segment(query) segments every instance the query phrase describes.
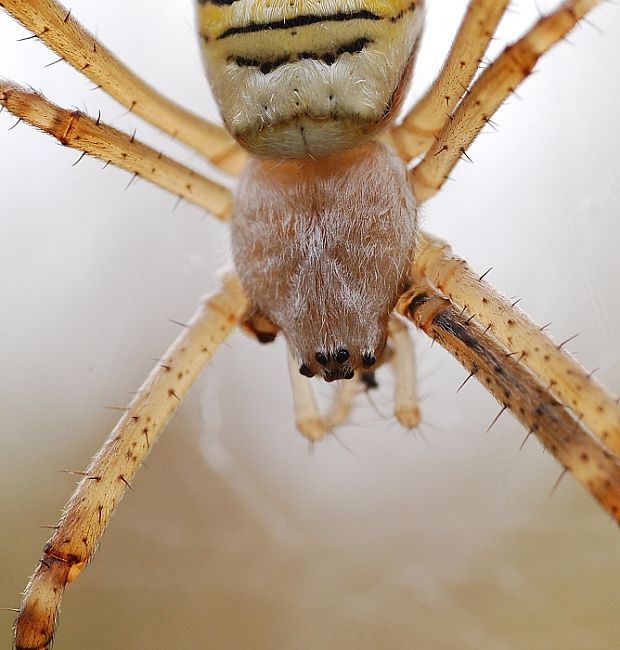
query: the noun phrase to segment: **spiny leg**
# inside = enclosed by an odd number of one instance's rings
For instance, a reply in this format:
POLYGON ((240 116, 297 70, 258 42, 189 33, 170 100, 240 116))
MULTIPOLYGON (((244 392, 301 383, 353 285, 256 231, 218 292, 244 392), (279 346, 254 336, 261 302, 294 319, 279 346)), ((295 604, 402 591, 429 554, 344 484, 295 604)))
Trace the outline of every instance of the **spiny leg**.
POLYGON ((448 244, 428 234, 423 234, 414 266, 438 289, 458 305, 465 308, 507 348, 509 353, 533 372, 539 380, 602 440, 614 454, 620 458, 620 405, 602 384, 601 384, 520 310, 513 305, 483 280, 473 273, 464 260, 452 254, 448 244))
POLYGON ((500 56, 482 73, 445 124, 432 147, 427 151, 423 159, 409 174, 415 196, 421 202, 431 198, 443 185, 452 169, 504 101, 532 71, 539 57, 564 37, 594 7, 601 4, 602 0, 565 0, 557 10, 542 18, 519 40, 506 48, 500 56))
POLYGON ((17 650, 46 650, 51 647, 60 603, 66 584, 76 578, 92 557, 110 518, 147 454, 196 378, 211 358, 217 348, 239 322, 247 308, 247 301, 236 278, 227 277, 221 290, 207 299, 153 370, 100 450, 91 463, 66 507, 53 535, 45 547, 43 556, 26 589, 15 627, 15 645, 17 650))
POLYGON ((16 84, 0 79, 0 106, 4 106, 18 118, 55 137, 64 145, 92 155, 149 180, 155 184, 206 209, 220 219, 228 219, 232 205, 232 196, 229 190, 143 144, 135 138, 101 122, 99 118, 95 120, 77 110, 71 111, 61 108, 50 102, 40 94, 26 89, 16 84))
POLYGON ((165 132, 199 152, 216 165, 231 173, 237 174, 248 156, 224 129, 201 118, 170 100, 143 81, 121 62, 74 18, 69 10, 55 0, 0 0, 0 6, 10 14, 77 70, 85 75, 128 109, 165 132))
POLYGON ((397 311, 411 320, 429 336, 443 347, 470 371, 528 430, 534 433, 545 447, 603 507, 616 521, 620 522, 620 461, 607 451, 603 445, 590 436, 580 421, 574 418, 571 414, 528 369, 506 351, 500 343, 481 328, 476 321, 461 314, 448 298, 440 295, 422 275, 413 273, 411 290, 402 296, 397 306, 397 311))
POLYGON ((467 90, 475 74, 501 19, 505 13, 510 0, 472 0, 440 73, 426 93, 409 112, 400 125, 391 129, 393 143, 404 160, 410 160, 429 148, 434 141, 436 134, 444 124, 446 117, 450 115, 467 90))

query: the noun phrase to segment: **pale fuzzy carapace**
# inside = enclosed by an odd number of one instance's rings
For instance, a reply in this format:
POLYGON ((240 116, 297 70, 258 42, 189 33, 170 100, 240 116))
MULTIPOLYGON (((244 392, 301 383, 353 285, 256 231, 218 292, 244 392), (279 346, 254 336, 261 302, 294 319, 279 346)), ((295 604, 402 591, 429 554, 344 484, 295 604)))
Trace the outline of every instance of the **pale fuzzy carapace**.
POLYGON ((385 347, 388 317, 405 285, 416 241, 416 208, 403 161, 386 145, 374 140, 396 114, 406 90, 422 28, 423 2, 408 0, 199 0, 199 23, 204 55, 211 84, 227 128, 254 157, 245 169, 236 197, 231 231, 236 268, 254 309, 281 328, 304 375, 312 376, 320 372, 327 381, 353 377, 355 369, 373 367, 385 347))

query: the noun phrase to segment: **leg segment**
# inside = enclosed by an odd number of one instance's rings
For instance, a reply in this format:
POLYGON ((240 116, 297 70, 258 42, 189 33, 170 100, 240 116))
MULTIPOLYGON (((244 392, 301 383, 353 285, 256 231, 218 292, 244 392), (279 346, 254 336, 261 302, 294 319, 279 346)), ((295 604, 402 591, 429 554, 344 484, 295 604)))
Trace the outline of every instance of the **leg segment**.
POLYGON ((31 31, 77 70, 85 75, 128 109, 165 132, 196 150, 221 168, 231 173, 238 173, 246 158, 245 154, 233 139, 224 129, 201 118, 168 99, 143 81, 124 65, 74 18, 69 10, 55 0, 0 0, 0 6, 31 31))
POLYGON ((548 390, 535 376, 472 319, 462 316, 450 300, 440 295, 424 277, 414 273, 412 277, 412 289, 399 300, 397 311, 408 318, 455 357, 528 429, 534 433, 545 447, 603 507, 616 521, 620 522, 620 461, 606 450, 600 442, 590 436, 583 426, 548 390))
POLYGON ((503 102, 532 71, 539 57, 565 36, 590 10, 603 0, 565 0, 557 10, 539 20, 526 35, 505 50, 491 66, 484 71, 455 110, 454 114, 447 119, 435 142, 418 165, 410 172, 410 179, 416 197, 421 203, 432 197, 442 186, 452 169, 503 102))
POLYGON ((146 179, 161 187, 202 207, 221 219, 228 218, 232 205, 232 196, 229 190, 143 144, 133 137, 103 123, 99 119, 95 120, 78 111, 68 111, 53 104, 41 95, 10 82, 0 80, 0 106, 6 106, 15 116, 53 136, 62 144, 92 155, 146 179))
POLYGON ((390 361, 394 369, 395 379, 394 412, 396 418, 402 426, 408 429, 413 429, 419 426, 421 419, 418 396, 415 351, 408 327, 399 319, 393 316, 390 320, 388 329, 392 350, 390 361))
POLYGON ((51 647, 60 603, 66 584, 76 578, 92 557, 109 520, 136 472, 166 424, 195 380, 217 348, 240 320, 248 305, 236 278, 225 279, 224 288, 207 300, 199 309, 186 328, 168 350, 164 358, 153 370, 123 416, 91 463, 65 509, 55 532, 45 547, 43 556, 26 589, 15 627, 15 646, 17 650, 47 650, 51 647))
POLYGON ((438 76, 427 92, 405 117, 400 125, 392 129, 393 142, 403 159, 410 160, 430 147, 446 119, 466 92, 475 74, 501 19, 509 5, 509 0, 472 0, 445 62, 438 76))
POLYGON ((465 308, 507 348, 509 353, 534 373, 544 385, 600 438, 616 456, 620 459, 620 406, 607 389, 588 373, 567 353, 521 311, 511 305, 505 298, 472 272, 465 261, 452 254, 449 245, 429 235, 424 233, 415 264, 416 270, 424 276, 445 295, 458 305, 465 308))

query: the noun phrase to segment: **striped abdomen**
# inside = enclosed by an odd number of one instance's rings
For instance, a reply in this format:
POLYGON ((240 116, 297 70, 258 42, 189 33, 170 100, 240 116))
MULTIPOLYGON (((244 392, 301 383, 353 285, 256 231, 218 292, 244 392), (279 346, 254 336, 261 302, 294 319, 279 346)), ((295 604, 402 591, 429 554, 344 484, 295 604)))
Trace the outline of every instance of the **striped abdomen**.
POLYGON ((356 146, 366 140, 390 119, 401 100, 421 30, 422 2, 409 0, 217 0, 201 0, 199 4, 199 25, 208 73, 225 122, 232 134, 253 153, 277 158, 288 157, 320 156, 356 146))

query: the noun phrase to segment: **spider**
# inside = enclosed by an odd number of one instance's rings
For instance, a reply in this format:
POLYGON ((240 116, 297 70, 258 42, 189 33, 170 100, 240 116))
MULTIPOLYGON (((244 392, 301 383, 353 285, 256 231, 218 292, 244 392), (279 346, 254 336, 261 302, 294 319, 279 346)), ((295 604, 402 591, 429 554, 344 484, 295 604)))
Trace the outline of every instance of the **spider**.
POLYGON ((475 171, 475 168, 474 169, 475 171))

